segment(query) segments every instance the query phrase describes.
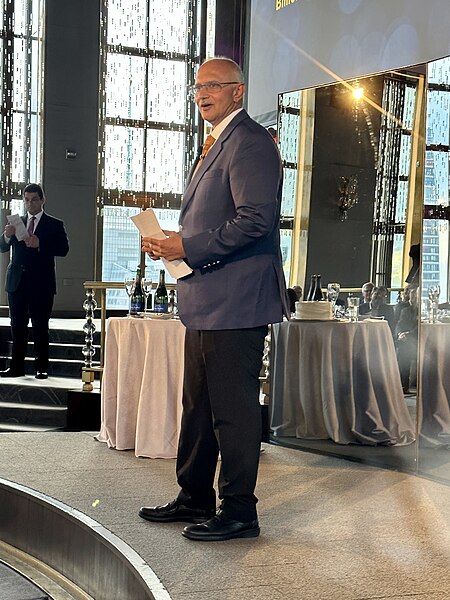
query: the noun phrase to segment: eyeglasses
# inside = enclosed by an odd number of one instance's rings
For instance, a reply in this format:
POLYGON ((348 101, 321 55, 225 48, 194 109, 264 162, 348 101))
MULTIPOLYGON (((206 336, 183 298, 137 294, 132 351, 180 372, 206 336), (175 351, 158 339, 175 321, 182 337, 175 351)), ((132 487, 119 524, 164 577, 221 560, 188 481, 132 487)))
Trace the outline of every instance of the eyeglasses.
POLYGON ((189 87, 189 94, 194 98, 204 87, 205 93, 215 94, 220 92, 224 86, 234 84, 241 85, 241 82, 234 81, 228 82, 222 82, 213 81, 203 84, 195 84, 189 87))

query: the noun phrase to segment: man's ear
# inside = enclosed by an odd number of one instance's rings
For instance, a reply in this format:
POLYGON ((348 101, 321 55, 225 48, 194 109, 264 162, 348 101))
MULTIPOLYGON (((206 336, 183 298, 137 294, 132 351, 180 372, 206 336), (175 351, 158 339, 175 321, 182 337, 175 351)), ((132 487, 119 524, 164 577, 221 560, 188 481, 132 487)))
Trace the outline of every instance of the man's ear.
POLYGON ((234 90, 233 97, 235 101, 240 101, 243 97, 245 90, 245 85, 242 83, 243 84, 239 84, 234 90))

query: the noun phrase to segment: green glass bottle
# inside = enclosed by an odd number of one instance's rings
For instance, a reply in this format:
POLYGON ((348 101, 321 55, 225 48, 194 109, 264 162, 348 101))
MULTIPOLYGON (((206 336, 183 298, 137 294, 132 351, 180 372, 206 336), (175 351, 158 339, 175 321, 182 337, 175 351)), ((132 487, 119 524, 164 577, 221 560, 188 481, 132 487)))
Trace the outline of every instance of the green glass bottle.
POLYGON ((136 276, 134 289, 133 293, 131 297, 130 312, 131 315, 136 315, 143 312, 144 308, 144 297, 142 289, 141 280, 141 275, 140 266, 138 266, 136 272, 136 276))
POLYGON ((168 294, 167 289, 165 283, 165 270, 161 268, 160 273, 159 282, 155 292, 154 301, 154 312, 163 313, 168 313, 168 294))

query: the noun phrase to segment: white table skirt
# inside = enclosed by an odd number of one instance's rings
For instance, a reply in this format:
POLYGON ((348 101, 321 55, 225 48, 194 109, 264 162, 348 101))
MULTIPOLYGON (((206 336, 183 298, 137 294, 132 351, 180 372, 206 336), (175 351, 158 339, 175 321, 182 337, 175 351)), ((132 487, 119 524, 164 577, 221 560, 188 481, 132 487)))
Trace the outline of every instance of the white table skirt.
POLYGON ((422 408, 419 429, 422 440, 432 446, 450 445, 450 324, 446 323, 422 323, 420 333, 419 367, 421 387, 422 408))
POLYGON ((415 439, 414 426, 404 399, 392 336, 387 321, 365 321, 356 323, 329 321, 325 322, 295 321, 279 323, 272 326, 271 371, 271 428, 274 435, 310 439, 331 439, 339 444, 390 445, 411 444, 415 439))
POLYGON ((97 439, 119 450, 135 449, 136 456, 155 458, 172 458, 176 456, 182 409, 182 389, 184 362, 184 346, 185 328, 179 320, 165 320, 122 318, 111 318, 107 320, 104 369, 101 393, 101 429, 97 439))

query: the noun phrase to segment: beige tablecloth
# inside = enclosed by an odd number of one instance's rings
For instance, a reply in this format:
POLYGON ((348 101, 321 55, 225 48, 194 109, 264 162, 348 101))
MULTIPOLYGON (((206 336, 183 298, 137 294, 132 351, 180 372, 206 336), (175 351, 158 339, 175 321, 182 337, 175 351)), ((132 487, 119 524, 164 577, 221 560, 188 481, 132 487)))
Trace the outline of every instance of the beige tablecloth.
POLYGON ((430 446, 450 445, 450 323, 422 323, 420 332, 419 367, 421 386, 421 395, 422 407, 419 429, 423 443, 429 442, 430 446))
POLYGON ((297 321, 284 322, 272 326, 271 373, 271 427, 274 435, 313 439, 331 439, 339 444, 399 445, 412 443, 415 439, 413 422, 406 405, 403 395, 392 336, 387 321, 366 321, 355 323, 331 321, 327 322, 297 321))
POLYGON ((178 438, 181 419, 181 411, 185 328, 179 320, 165 320, 122 318, 111 318, 107 320, 104 369, 101 393, 101 429, 97 439, 118 450, 135 449, 136 456, 155 458, 171 458, 176 456, 178 438))

